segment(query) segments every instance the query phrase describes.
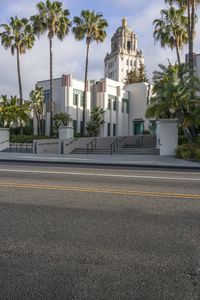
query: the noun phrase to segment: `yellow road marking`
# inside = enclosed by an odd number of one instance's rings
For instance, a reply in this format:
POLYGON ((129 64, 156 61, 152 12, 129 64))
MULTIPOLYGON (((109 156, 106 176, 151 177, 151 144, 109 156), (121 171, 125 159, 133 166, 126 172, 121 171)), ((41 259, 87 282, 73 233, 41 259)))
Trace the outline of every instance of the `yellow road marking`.
POLYGON ((152 191, 152 192, 139 191, 135 190, 125 190, 111 189, 95 188, 76 186, 64 186, 58 185, 36 184, 29 184, 5 182, 1 182, 0 187, 20 188, 25 189, 38 189, 64 191, 84 192, 97 193, 106 193, 111 194, 130 195, 140 196, 159 197, 177 198, 192 199, 199 199, 200 201, 200 194, 181 194, 177 193, 161 192, 152 191))

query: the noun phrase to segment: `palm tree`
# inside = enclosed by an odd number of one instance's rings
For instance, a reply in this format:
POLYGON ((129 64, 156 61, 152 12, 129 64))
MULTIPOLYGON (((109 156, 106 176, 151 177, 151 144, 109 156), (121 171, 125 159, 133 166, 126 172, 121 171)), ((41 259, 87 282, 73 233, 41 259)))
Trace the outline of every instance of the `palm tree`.
POLYGON ((51 2, 50 0, 46 0, 46 3, 40 1, 37 5, 38 14, 31 17, 31 20, 33 23, 34 32, 38 37, 47 32, 48 36, 49 43, 50 57, 50 130, 50 134, 53 135, 53 59, 52 48, 53 38, 56 37, 60 40, 63 41, 63 40, 69 32, 69 29, 71 25, 69 18, 68 18, 70 14, 68 9, 63 9, 63 5, 62 2, 56 1, 51 2))
POLYGON ((10 100, 6 95, 2 95, 0 98, 0 126, 2 127, 9 128, 11 124, 18 124, 18 122, 23 122, 28 123, 30 119, 29 112, 30 114, 30 105, 27 101, 21 105, 20 104, 20 100, 22 99, 18 99, 17 96, 11 96, 10 100))
POLYGON ((41 128, 41 119, 43 122, 43 104, 44 98, 43 93, 43 89, 42 87, 36 86, 35 90, 32 90, 29 95, 31 102, 31 107, 33 110, 35 116, 37 120, 37 130, 39 135, 41 135, 43 131, 43 128, 41 128))
POLYGON ((153 95, 150 100, 150 104, 146 112, 146 118, 177 118, 186 135, 187 138, 191 136, 191 135, 188 129, 191 126, 195 125, 197 119, 194 118, 195 114, 195 110, 200 107, 200 101, 198 97, 194 97, 191 101, 191 89, 195 88, 195 92, 193 92, 193 95, 200 91, 199 84, 199 80, 194 77, 193 80, 193 84, 191 85, 190 75, 188 70, 185 64, 180 65, 176 64, 174 66, 170 64, 167 68, 163 65, 159 65, 160 70, 154 72, 153 79, 154 84, 153 87, 153 95), (178 74, 183 74, 182 79, 178 74))
MULTIPOLYGON (((3 30, 0 34, 1 39, 1 43, 5 49, 11 49, 12 56, 13 55, 14 55, 16 51, 17 61, 18 82, 19 86, 20 104, 21 106, 23 103, 22 80, 21 82, 20 60, 20 55, 25 54, 27 50, 32 48, 34 43, 34 37, 31 25, 30 25, 28 20, 26 18, 18 19, 16 16, 15 18, 11 17, 10 22, 9 24, 1 24, 1 28, 3 28, 3 30)), ((23 128, 24 127, 20 126, 20 131, 22 135, 23 132, 23 128)))
POLYGON ((104 19, 102 14, 101 13, 97 13, 94 11, 87 10, 83 10, 80 15, 80 17, 74 17, 73 21, 75 25, 73 28, 73 32, 75 36, 76 39, 80 41, 81 40, 85 39, 86 41, 86 53, 85 74, 84 84, 83 103, 83 116, 82 135, 84 135, 85 129, 86 106, 87 84, 88 72, 89 52, 90 46, 93 41, 97 42, 102 42, 105 40, 106 36, 106 32, 105 30, 108 25, 107 21, 104 19))
POLYGON ((188 21, 187 17, 184 16, 184 10, 182 9, 177 9, 171 6, 168 10, 166 9, 161 10, 161 18, 159 19, 155 19, 153 23, 155 26, 154 34, 153 34, 156 41, 159 40, 161 44, 161 47, 169 46, 173 51, 174 47, 176 50, 177 59, 179 66, 181 65, 180 54, 180 49, 182 49, 184 45, 188 42, 188 34, 187 29, 188 21))
POLYGON ((59 127, 62 126, 67 126, 74 120, 71 117, 71 115, 67 113, 58 113, 60 114, 55 114, 54 119, 54 125, 55 135, 58 135, 59 127))
POLYGON ((194 65, 193 44, 195 33, 195 24, 197 20, 196 12, 197 8, 200 3, 200 0, 165 0, 165 2, 171 5, 173 4, 177 4, 180 8, 185 10, 187 12, 188 24, 187 28, 188 32, 188 36, 189 54, 189 64, 190 76, 193 77, 194 75, 194 65))

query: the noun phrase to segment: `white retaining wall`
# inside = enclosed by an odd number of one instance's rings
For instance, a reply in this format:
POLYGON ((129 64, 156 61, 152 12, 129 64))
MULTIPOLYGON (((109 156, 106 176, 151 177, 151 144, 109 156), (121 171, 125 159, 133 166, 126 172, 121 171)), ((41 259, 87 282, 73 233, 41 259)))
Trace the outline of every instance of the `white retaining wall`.
POLYGON ((58 154, 59 152, 59 139, 46 139, 42 140, 34 140, 33 143, 33 152, 34 154, 45 153, 53 153, 58 154))
POLYGON ((10 137, 10 133, 8 128, 0 128, 0 151, 4 151, 3 150, 10 147, 10 143, 9 139, 10 137))

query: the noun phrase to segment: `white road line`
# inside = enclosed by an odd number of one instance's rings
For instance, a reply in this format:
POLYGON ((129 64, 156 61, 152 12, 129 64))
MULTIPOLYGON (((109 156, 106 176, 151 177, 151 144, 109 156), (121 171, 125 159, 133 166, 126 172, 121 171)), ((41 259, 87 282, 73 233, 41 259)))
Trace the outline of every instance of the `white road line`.
POLYGON ((11 169, 0 169, 0 172, 11 172, 37 174, 50 174, 65 175, 69 175, 88 176, 109 177, 118 178, 127 178, 138 179, 136 178, 145 179, 156 179, 160 180, 185 181, 196 181, 196 182, 200 181, 200 178, 196 178, 176 177, 156 176, 139 175, 135 175, 117 174, 95 173, 72 172, 49 171, 44 171, 46 170, 41 171, 37 170, 31 170, 11 169))

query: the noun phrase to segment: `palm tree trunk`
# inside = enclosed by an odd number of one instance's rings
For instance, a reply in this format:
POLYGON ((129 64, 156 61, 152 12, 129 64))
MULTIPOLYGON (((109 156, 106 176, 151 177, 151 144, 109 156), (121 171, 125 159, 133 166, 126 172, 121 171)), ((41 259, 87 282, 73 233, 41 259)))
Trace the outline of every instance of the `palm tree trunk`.
POLYGON ((87 93, 87 84, 88 70, 89 54, 90 41, 88 40, 86 41, 87 45, 86 52, 86 56, 85 73, 84 87, 83 100, 83 118, 81 134, 83 136, 85 132, 85 127, 86 123, 85 125, 86 113, 86 109, 87 93))
POLYGON ((53 136, 53 63, 52 46, 52 39, 50 36, 49 40, 50 52, 50 96, 49 103, 50 119, 50 136, 53 136))
POLYGON ((179 67, 180 67, 181 63, 179 49, 178 43, 176 38, 175 43, 176 51, 177 59, 179 67))
MULTIPOLYGON (((18 80, 19 87, 20 103, 20 107, 23 103, 22 87, 21 77, 20 64, 20 56, 18 48, 17 49, 17 64, 18 80)), ((23 135, 23 128, 21 120, 20 123, 20 135, 23 135)))
POLYGON ((189 48, 189 68, 190 76, 193 76, 193 39, 192 24, 193 20, 192 22, 191 4, 191 1, 189 0, 187 2, 187 6, 188 22, 188 32, 189 42, 188 40, 189 48))
POLYGON ((192 0, 191 3, 191 18, 190 23, 191 21, 190 28, 191 28, 190 31, 190 48, 189 50, 190 56, 189 58, 191 72, 190 70, 190 76, 194 76, 194 63, 193 46, 193 42, 195 27, 195 0, 192 0))

